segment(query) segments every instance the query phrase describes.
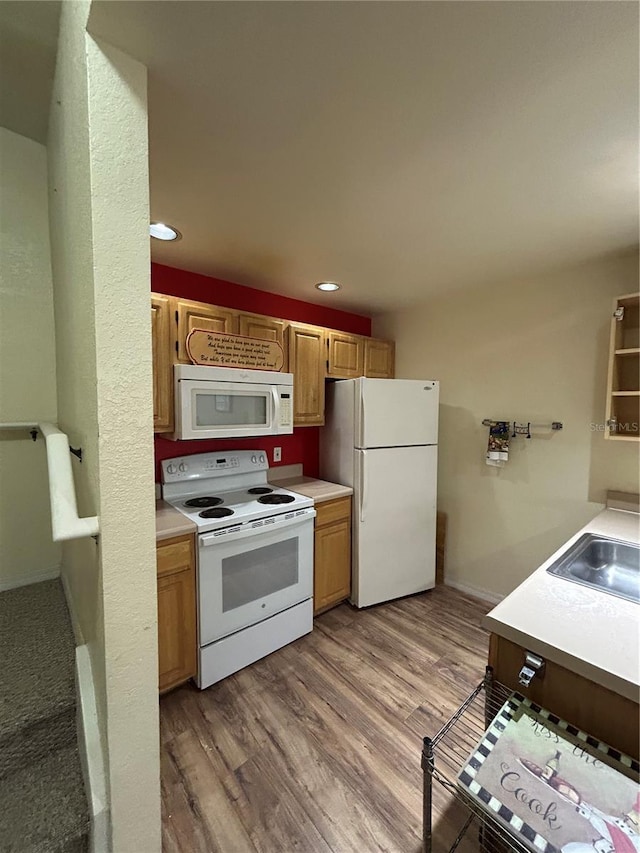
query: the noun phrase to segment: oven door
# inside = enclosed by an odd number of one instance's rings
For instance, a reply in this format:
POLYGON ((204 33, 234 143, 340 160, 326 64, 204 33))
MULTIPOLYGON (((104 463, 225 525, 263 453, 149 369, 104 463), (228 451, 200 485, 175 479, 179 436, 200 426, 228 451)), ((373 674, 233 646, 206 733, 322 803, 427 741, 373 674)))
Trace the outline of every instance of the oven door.
POLYGON ((246 383, 221 383, 191 380, 179 380, 177 384, 176 403, 177 438, 184 439, 245 437, 278 434, 280 420, 280 399, 277 386, 246 383))
POLYGON ((199 536, 198 561, 198 625, 200 646, 204 646, 218 639, 261 621, 311 597, 313 585, 313 542, 315 509, 309 508, 272 517, 232 528, 227 528, 199 536))

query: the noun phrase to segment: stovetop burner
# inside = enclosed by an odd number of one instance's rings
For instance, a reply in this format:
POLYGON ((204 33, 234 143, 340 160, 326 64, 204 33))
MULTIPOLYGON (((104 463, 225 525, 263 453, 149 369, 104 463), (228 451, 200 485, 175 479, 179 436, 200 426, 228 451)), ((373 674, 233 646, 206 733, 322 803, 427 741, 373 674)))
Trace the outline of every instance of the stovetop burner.
POLYGON ((194 498, 185 501, 185 507, 196 508, 200 508, 215 507, 223 502, 223 498, 212 496, 204 496, 200 497, 194 498))
POLYGON ((235 514, 233 510, 225 507, 215 507, 213 508, 207 509, 199 513, 200 518, 221 518, 235 514))
POLYGON ((248 489, 248 494, 257 495, 262 495, 272 493, 273 489, 266 487, 254 487, 248 489))
POLYGON ((268 494, 258 498, 258 502, 264 504, 284 504, 292 502, 296 499, 294 496, 285 494, 268 494))

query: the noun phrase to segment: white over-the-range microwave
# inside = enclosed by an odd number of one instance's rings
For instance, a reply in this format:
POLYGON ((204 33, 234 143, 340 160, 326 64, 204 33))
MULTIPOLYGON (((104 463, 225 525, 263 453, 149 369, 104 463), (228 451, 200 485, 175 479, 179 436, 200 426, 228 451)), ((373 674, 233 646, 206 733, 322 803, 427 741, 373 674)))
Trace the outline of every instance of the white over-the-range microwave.
POLYGON ((268 435, 291 434, 293 430, 293 374, 259 370, 191 365, 174 365, 175 431, 170 437, 176 440, 252 437, 268 435))

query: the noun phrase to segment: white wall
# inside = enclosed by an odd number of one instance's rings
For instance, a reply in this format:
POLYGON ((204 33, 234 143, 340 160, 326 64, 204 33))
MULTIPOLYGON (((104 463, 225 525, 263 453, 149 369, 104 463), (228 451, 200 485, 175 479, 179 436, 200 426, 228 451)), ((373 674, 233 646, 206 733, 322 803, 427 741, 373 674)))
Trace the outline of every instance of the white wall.
POLYGON ((89 3, 84 0, 62 5, 59 48, 49 127, 50 201, 58 380, 58 415, 61 428, 85 450, 85 463, 75 472, 81 513, 100 516, 100 540, 70 543, 64 547, 62 571, 77 620, 90 652, 96 688, 99 723, 106 760, 113 851, 144 853, 160 850, 159 768, 157 672, 157 630, 151 357, 149 296, 150 284, 146 69, 117 50, 96 43, 86 32, 89 3))
MULTIPOLYGON (((46 149, 38 143, 0 127, 0 422, 56 421, 56 373, 48 215, 46 149)), ((0 433, 0 589, 57 575, 60 563, 60 548, 52 540, 45 450, 42 438, 33 443, 27 433, 0 433)))
POLYGON ((572 534, 601 510, 607 488, 638 492, 638 445, 630 442, 605 442, 602 432, 593 432, 590 424, 604 421, 608 339, 613 296, 638 289, 638 257, 635 253, 536 279, 514 281, 491 289, 471 289, 432 300, 409 311, 375 318, 374 333, 397 340, 397 376, 401 378, 433 378, 441 381, 438 507, 448 514, 446 580, 470 589, 499 595, 507 594, 572 534), (484 464, 488 430, 480 424, 484 418, 538 422, 563 421, 563 432, 513 441, 507 466, 499 471, 484 464))

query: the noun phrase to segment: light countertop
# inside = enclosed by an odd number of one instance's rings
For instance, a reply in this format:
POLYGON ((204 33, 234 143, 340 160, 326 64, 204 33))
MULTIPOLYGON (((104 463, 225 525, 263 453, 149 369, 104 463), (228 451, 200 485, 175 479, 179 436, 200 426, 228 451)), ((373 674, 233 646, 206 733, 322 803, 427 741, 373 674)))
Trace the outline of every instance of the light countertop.
POLYGON ((192 534, 196 532, 196 525, 184 515, 163 500, 156 500, 156 540, 159 541, 182 535, 192 534))
POLYGON ((589 532, 636 543, 640 541, 640 517, 637 513, 606 509, 579 531, 484 618, 483 623, 489 630, 601 685, 636 702, 640 699, 640 604, 548 574, 546 569, 583 534, 589 532))
MULTIPOLYGON (((275 477, 270 477, 271 481, 285 488, 311 498, 317 503, 349 496, 353 493, 353 488, 309 477, 299 475, 297 476, 290 476, 280 480, 275 477)), ((196 532, 196 525, 184 515, 159 498, 156 502, 156 540, 159 541, 177 536, 184 535, 196 532)))
POLYGON ((299 476, 280 480, 270 477, 271 481, 285 488, 311 498, 317 503, 332 500, 343 497, 347 497, 353 494, 353 488, 346 486, 337 484, 322 480, 304 476, 299 476))

